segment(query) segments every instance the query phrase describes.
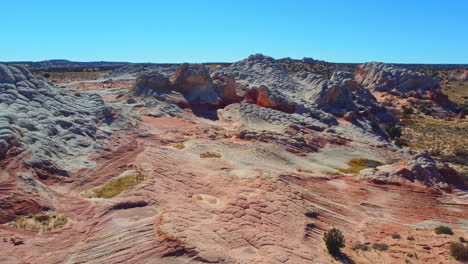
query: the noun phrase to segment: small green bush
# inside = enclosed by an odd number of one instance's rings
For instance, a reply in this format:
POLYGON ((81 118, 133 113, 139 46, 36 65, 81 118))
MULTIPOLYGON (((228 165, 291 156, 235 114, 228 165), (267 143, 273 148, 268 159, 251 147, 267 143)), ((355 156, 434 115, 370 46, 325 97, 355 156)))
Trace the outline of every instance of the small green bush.
POLYGON ((340 254, 340 249, 345 247, 345 241, 344 237, 342 233, 339 229, 335 228, 333 228, 327 232, 324 233, 323 239, 326 245, 328 252, 332 255, 336 255, 340 254))
POLYGON ((402 237, 398 234, 393 234, 390 236, 394 239, 399 239, 402 237))
POLYGON ((360 243, 355 244, 352 248, 352 250, 357 251, 359 250, 364 251, 369 251, 370 249, 368 245, 360 243))
POLYGON ((435 229, 435 233, 438 234, 445 234, 452 235, 454 234, 451 228, 450 227, 441 225, 442 226, 437 226, 435 229))
POLYGON ((402 135, 402 131, 400 127, 392 127, 388 128, 386 132, 389 137, 389 138, 393 139, 400 138, 402 135))
POLYGON ((415 258, 418 259, 418 257, 417 253, 407 253, 407 256, 411 258, 415 258))
POLYGON ((406 238, 408 239, 406 240, 413 241, 415 240, 414 236, 410 235, 406 238))
POLYGON ((384 251, 388 249, 389 248, 387 244, 381 243, 374 243, 372 246, 372 248, 380 251, 384 251))
POLYGON ((464 261, 468 260, 468 246, 464 245, 463 243, 457 242, 453 242, 450 246, 450 253, 452 257, 459 261, 464 261))

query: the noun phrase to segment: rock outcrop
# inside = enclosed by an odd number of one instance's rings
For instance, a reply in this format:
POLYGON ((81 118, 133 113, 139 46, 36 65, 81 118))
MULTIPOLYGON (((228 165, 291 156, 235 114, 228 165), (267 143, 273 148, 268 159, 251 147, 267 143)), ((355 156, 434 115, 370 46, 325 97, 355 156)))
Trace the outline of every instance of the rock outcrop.
POLYGON ((215 84, 213 82, 207 68, 201 64, 191 64, 185 63, 181 64, 172 78, 157 71, 142 74, 138 77, 134 88, 132 91, 133 95, 142 96, 154 95, 163 97, 172 92, 180 93, 185 99, 188 104, 218 106, 216 105, 236 102, 236 88, 232 78, 217 79, 215 84))
POLYGON ((38 212, 45 205, 38 202, 41 198, 36 193, 40 181, 46 184, 66 181, 69 176, 68 169, 78 169, 93 166, 79 157, 99 148, 95 143, 97 137, 106 138, 107 133, 98 133, 98 126, 102 121, 113 122, 113 112, 102 100, 99 95, 79 92, 61 90, 53 86, 42 79, 34 76, 22 66, 6 66, 0 64, 0 165, 2 169, 2 191, 0 195, 0 201, 2 212, 0 219, 1 223, 14 219, 14 215, 21 215, 38 212))
POLYGON ((442 93, 439 81, 425 74, 416 72, 387 64, 374 62, 370 62, 357 66, 355 73, 355 77, 356 81, 372 91, 392 93, 391 94, 404 97, 412 97, 424 99, 440 100, 447 100, 447 97, 442 93))
POLYGON ((461 68, 449 72, 447 79, 450 81, 468 81, 468 68, 461 68))
POLYGON ((75 93, 62 91, 43 80, 34 76, 22 66, 10 66, 0 65, 0 144, 2 151, 1 156, 5 157, 10 147, 23 147, 34 153, 29 161, 31 165, 48 162, 52 159, 90 147, 95 138, 98 122, 104 118, 112 116, 111 109, 102 101, 101 97, 95 94, 75 93))
MULTIPOLYGON (((288 113, 308 114, 314 112, 313 118, 323 119, 329 113, 340 117, 349 112, 356 112, 356 117, 362 117, 366 119, 372 117, 367 113, 385 113, 385 108, 374 98, 370 92, 355 81, 351 73, 340 71, 333 73, 332 78, 328 80, 325 76, 305 71, 301 71, 297 73, 290 73, 283 64, 272 58, 258 54, 253 55, 242 61, 234 63, 228 67, 217 69, 213 74, 214 78, 221 78, 227 75, 235 76, 237 84, 244 92, 239 95, 245 103, 250 103, 288 113)), ((315 63, 305 59, 303 63, 315 63)), ((390 121, 391 117, 387 115, 386 119, 390 121)))
POLYGON ((361 172, 365 178, 373 182, 382 183, 396 183, 405 181, 416 182, 429 186, 446 190, 450 189, 448 184, 462 184, 460 181, 456 171, 445 165, 444 167, 439 168, 436 163, 426 151, 423 151, 411 157, 409 160, 390 165, 386 165, 371 169, 366 169, 361 172))

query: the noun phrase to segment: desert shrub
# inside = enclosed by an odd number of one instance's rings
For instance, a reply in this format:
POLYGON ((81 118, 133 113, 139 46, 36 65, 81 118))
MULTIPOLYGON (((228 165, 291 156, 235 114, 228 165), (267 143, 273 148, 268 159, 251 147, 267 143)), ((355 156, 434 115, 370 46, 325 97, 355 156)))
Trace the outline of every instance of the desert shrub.
POLYGON ((463 243, 457 242, 452 242, 450 245, 450 252, 451 256, 460 261, 464 261, 468 260, 468 246, 464 245, 463 243))
POLYGON ((184 149, 185 147, 186 146, 182 143, 176 143, 174 146, 174 148, 180 149, 184 149))
POLYGON ((418 259, 418 257, 417 253, 407 253, 407 256, 411 258, 415 258, 418 259))
POLYGON ((467 242, 464 237, 459 237, 459 241, 463 243, 467 242))
POLYGON ((401 138, 397 138, 394 140, 394 144, 400 147, 409 146, 409 141, 401 138))
POLYGON ((327 232, 324 233, 323 239, 326 245, 328 251, 331 255, 335 255, 340 254, 340 249, 345 247, 345 241, 344 237, 342 233, 339 229, 335 228, 333 228, 327 232))
POLYGON ((403 114, 410 115, 414 113, 414 112, 413 108, 409 107, 408 109, 406 106, 403 106, 403 114))
POLYGON ((431 114, 433 110, 432 108, 432 104, 431 102, 421 101, 415 101, 414 104, 421 112, 427 115, 429 115, 431 114))
POLYGON ((401 117, 403 119, 407 119, 411 118, 411 116, 414 112, 413 108, 409 107, 408 109, 406 106, 402 106, 404 107, 401 109, 403 109, 401 117))
POLYGON ((400 235, 395 233, 396 234, 393 234, 390 236, 394 239, 399 239, 402 237, 400 235))
POLYGON ((307 217, 310 218, 318 218, 320 214, 321 213, 317 210, 311 210, 305 213, 306 218, 307 217))
POLYGON ((202 158, 221 158, 221 154, 214 152, 206 152, 202 153, 199 155, 201 159, 202 158))
POLYGON ((400 127, 392 127, 388 128, 386 132, 389 137, 389 138, 393 139, 400 138, 402 135, 402 131, 400 127))
POLYGON ((468 103, 464 103, 459 105, 461 112, 462 112, 466 115, 468 115, 468 103))
POLYGON ((454 155, 461 158, 468 158, 468 148, 467 150, 466 146, 455 146, 453 150, 454 155))
POLYGON ((53 230, 65 226, 68 220, 65 216, 61 214, 51 213, 40 213, 36 214, 20 217, 12 221, 7 225, 17 228, 35 232, 44 232, 53 230))
POLYGON ((387 244, 381 243, 374 243, 372 246, 372 248, 380 251, 384 251, 388 249, 389 248, 387 244))
POLYGON ((435 233, 438 234, 445 234, 452 235, 454 234, 451 228, 447 226, 440 225, 435 228, 435 233))
POLYGON ((369 251, 370 249, 368 245, 360 243, 355 244, 352 248, 352 250, 357 251, 359 250, 364 251, 369 251))
POLYGON ((49 73, 45 73, 44 72, 43 77, 48 78, 50 78, 50 74, 49 73))
POLYGON ((408 239, 406 240, 413 241, 415 240, 414 236, 410 235, 406 238, 408 239))

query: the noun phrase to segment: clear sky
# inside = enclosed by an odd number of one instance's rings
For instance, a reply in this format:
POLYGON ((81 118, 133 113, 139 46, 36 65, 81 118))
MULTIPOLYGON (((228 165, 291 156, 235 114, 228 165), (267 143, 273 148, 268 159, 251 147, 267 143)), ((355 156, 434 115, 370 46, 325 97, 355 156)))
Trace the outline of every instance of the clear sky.
POLYGON ((326 0, 320 1, 308 0, 239 0, 233 1, 177 0, 173 1, 141 0, 0 0, 2 25, 0 36, 0 61, 64 59, 79 61, 182 62, 229 62, 241 60, 251 54, 260 53, 277 58, 287 57, 298 58, 307 57, 334 62, 357 62, 374 61, 410 63, 468 63, 468 0, 326 0))

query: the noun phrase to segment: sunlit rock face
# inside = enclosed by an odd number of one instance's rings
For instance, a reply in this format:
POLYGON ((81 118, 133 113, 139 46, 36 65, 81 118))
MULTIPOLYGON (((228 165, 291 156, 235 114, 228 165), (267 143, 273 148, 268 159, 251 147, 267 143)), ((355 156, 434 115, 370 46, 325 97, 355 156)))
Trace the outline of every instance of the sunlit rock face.
POLYGON ((426 98, 426 99, 442 97, 440 84, 438 80, 427 75, 402 68, 382 63, 370 62, 357 66, 355 73, 355 77, 356 81, 371 90, 381 92, 388 92, 397 95, 409 97, 426 98))

